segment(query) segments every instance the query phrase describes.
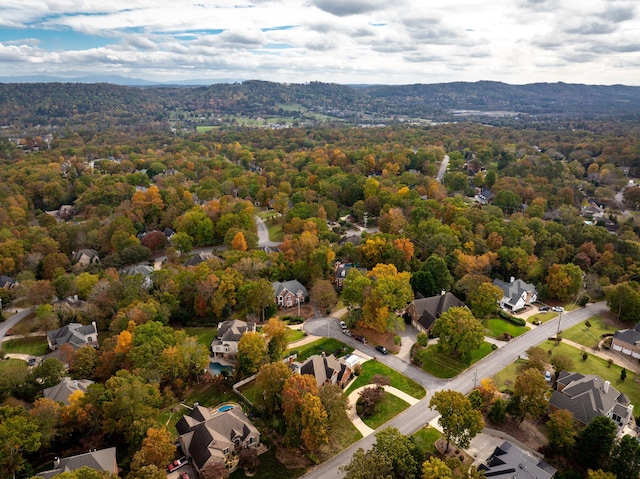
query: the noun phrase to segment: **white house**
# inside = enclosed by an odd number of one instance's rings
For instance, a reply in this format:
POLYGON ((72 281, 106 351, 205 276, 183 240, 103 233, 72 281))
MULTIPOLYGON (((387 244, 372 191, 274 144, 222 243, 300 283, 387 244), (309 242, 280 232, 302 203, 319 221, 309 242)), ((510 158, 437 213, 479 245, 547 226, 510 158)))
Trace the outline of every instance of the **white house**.
POLYGON ((534 285, 527 283, 522 280, 511 277, 509 283, 496 279, 493 281, 493 285, 500 287, 503 292, 503 296, 499 302, 500 307, 504 309, 509 309, 513 311, 517 311, 523 308, 527 305, 533 303, 537 300, 537 291, 534 285))

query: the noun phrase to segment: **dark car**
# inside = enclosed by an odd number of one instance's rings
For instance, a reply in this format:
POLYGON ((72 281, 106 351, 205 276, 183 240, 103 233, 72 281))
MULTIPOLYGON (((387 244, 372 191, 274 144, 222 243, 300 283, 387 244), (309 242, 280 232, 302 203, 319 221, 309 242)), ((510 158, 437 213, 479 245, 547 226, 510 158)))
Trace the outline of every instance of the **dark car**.
POLYGON ((28 365, 30 366, 34 366, 36 362, 36 359, 34 358, 29 358, 28 361, 28 365))
POLYGON ((541 312, 549 311, 550 309, 550 307, 548 306, 540 306, 539 309, 540 313, 541 312))
POLYGON ((362 337, 364 336, 357 335, 352 336, 358 341, 364 343, 362 344, 366 344, 366 338, 362 337))
POLYGON ((388 354, 388 350, 383 346, 379 345, 375 347, 376 350, 384 355, 386 355, 388 354))

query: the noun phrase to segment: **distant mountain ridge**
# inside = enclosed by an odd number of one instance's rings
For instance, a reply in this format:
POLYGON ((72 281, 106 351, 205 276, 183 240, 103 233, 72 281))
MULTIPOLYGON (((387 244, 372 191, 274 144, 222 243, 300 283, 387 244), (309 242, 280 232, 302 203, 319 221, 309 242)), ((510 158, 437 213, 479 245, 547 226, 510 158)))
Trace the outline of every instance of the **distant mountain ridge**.
POLYGON ((39 83, 0 83, 0 125, 81 124, 90 121, 98 128, 120 125, 168 123, 169 118, 183 118, 183 125, 205 124, 213 118, 219 125, 233 117, 265 118, 272 117, 309 120, 323 118, 349 124, 375 124, 418 118, 439 121, 452 121, 502 111, 495 117, 530 118, 597 118, 640 119, 640 87, 617 85, 612 86, 556 83, 540 83, 517 85, 486 81, 431 84, 354 86, 317 82, 298 84, 251 80, 240 83, 223 83, 204 86, 152 85, 121 86, 110 83, 55 82, 39 83))

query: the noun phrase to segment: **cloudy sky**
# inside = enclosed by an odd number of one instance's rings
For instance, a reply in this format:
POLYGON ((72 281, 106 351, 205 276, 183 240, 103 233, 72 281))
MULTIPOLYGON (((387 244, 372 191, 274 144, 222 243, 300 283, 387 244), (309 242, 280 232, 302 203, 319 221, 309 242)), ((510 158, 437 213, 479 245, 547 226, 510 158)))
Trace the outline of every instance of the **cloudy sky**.
POLYGON ((0 76, 48 75, 67 77, 90 75, 118 75, 154 81, 249 79, 304 83, 310 81, 399 84, 491 80, 517 84, 562 81, 571 83, 640 85, 640 3, 633 0, 171 0, 0 0, 0 76))

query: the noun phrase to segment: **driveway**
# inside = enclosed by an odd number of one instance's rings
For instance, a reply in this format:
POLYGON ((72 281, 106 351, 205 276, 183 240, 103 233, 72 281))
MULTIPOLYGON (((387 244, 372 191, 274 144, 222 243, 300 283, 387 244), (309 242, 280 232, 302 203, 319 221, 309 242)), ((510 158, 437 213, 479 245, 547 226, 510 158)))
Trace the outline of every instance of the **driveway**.
POLYGON ((267 246, 276 247, 281 243, 271 241, 269 238, 269 234, 268 229, 263 219, 254 214, 254 219, 256 224, 258 237, 258 246, 262 248, 267 246))

